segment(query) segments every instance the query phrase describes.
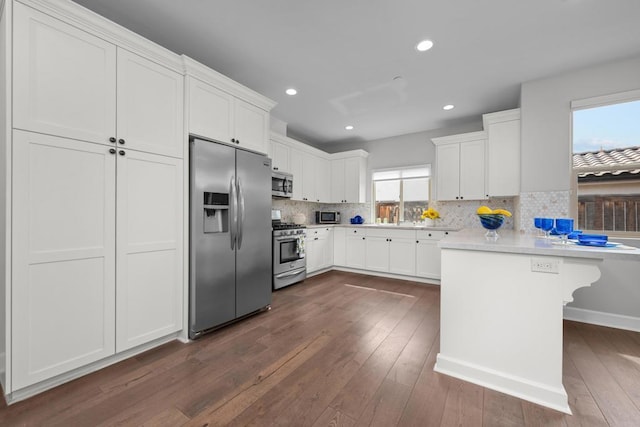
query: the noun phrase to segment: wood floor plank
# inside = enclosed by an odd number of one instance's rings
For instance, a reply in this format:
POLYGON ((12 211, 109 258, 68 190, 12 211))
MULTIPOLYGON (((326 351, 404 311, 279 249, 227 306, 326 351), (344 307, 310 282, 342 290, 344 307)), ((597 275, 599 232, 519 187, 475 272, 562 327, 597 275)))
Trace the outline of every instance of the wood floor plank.
POLYGON ((329 407, 321 414, 321 415, 313 425, 313 427, 353 427, 355 424, 355 420, 352 419, 339 411, 329 407))
POLYGON ((369 401, 359 417, 356 426, 376 426, 385 427, 397 425, 402 415, 405 406, 410 394, 412 387, 396 382, 396 381, 385 378, 373 397, 369 401))
MULTIPOLYGON (((567 336, 565 342, 566 352, 571 358, 594 398, 608 423, 615 425, 634 425, 640 418, 640 413, 637 408, 600 360, 578 332, 567 336)), ((576 329, 576 324, 568 324, 567 329, 576 329)))
POLYGON ((521 400, 493 390, 484 389, 483 418, 483 425, 490 426, 516 427, 526 425, 521 400))
POLYGON ((413 388, 401 419, 399 425, 420 427, 439 426, 441 421, 449 388, 453 384, 457 381, 451 377, 438 373, 433 370, 439 348, 439 332, 430 344, 428 355, 413 388))
POLYGON ((479 386, 467 382, 459 381, 449 387, 442 417, 441 426, 483 426, 483 388, 479 386))
POLYGON ((462 426, 466 425, 503 426, 636 426, 640 415, 640 333, 564 321, 563 379, 573 417, 432 371, 439 348, 440 287, 347 272, 334 271, 308 278, 303 283, 274 292, 272 309, 223 328, 190 343, 171 342, 11 406, 0 406, 0 426, 110 426, 114 425, 177 426, 261 426, 270 425, 305 426, 462 426))

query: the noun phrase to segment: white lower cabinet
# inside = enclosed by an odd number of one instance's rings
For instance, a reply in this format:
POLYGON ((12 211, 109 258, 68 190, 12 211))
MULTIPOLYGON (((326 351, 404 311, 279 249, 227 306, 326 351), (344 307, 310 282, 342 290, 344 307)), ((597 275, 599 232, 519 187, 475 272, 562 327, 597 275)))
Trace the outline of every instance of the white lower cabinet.
POLYGON ((115 157, 105 146, 34 133, 14 131, 13 156, 13 209, 12 268, 13 272, 12 299, 12 388, 16 390, 74 369, 114 354, 115 348, 115 275, 116 233, 115 229, 116 167, 115 157))
POLYGON ((328 268, 333 265, 333 229, 328 227, 324 228, 313 228, 307 229, 306 236, 307 270, 307 272, 312 272, 328 268))
POLYGON ((365 269, 366 265, 366 258, 365 254, 366 249, 365 230, 361 228, 346 228, 345 245, 345 265, 348 267, 360 269, 365 269))
POLYGON ((438 242, 450 233, 446 231, 436 231, 418 230, 416 237, 416 276, 424 278, 440 279, 441 275, 441 251, 438 246, 438 242))
POLYGON ((334 265, 342 267, 346 266, 346 228, 342 227, 335 227, 333 231, 333 261, 334 265))
POLYGON ((183 205, 183 167, 181 159, 150 154, 127 150, 124 155, 118 155, 117 182, 117 226, 116 329, 116 351, 123 351, 180 330, 182 326, 182 313, 183 205))
POLYGON ((97 361, 115 353, 182 329, 182 227, 183 185, 182 160, 128 150, 119 150, 103 145, 15 130, 13 139, 12 338, 12 389, 17 390, 97 361))
POLYGON ((411 230, 371 229, 366 231, 366 269, 374 271, 386 272, 405 275, 415 275, 415 231, 411 230))

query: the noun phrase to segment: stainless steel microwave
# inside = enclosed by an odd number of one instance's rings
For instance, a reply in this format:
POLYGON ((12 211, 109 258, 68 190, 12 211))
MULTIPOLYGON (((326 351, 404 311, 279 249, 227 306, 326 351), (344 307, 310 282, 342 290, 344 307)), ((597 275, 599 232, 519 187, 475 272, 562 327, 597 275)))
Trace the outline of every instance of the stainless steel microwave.
POLYGON ((316 224, 340 224, 340 212, 334 211, 316 211, 315 214, 316 224))
POLYGON ((273 171, 272 174, 272 197, 287 198, 292 198, 293 182, 293 175, 285 172, 273 171))

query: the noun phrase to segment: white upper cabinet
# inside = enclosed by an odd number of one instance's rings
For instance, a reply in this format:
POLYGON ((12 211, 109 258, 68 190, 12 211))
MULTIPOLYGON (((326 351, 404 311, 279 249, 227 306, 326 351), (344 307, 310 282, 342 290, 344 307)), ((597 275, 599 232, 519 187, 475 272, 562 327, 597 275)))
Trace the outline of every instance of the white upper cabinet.
POLYGON ((263 153, 268 153, 269 123, 269 113, 249 103, 243 101, 239 99, 234 99, 234 121, 235 125, 234 132, 236 144, 247 149, 263 153))
POLYGON ((228 93, 217 88, 212 85, 191 77, 189 85, 189 133, 226 143, 234 144, 255 151, 263 153, 268 153, 269 123, 269 112, 264 110, 233 96, 228 93))
POLYGON ((14 90, 13 99, 15 128, 99 143, 109 143, 109 137, 116 137, 116 46, 90 34, 15 1, 14 6, 14 90))
POLYGON ((270 150, 272 161, 272 169, 275 171, 288 172, 290 173, 289 161, 290 153, 290 147, 283 143, 277 141, 271 140, 271 150, 270 150))
POLYGON ((12 355, 13 391, 96 361, 113 354, 115 346, 115 268, 116 224, 115 217, 116 179, 116 156, 108 147, 37 133, 14 131, 13 169, 12 310, 12 355))
POLYGON ((189 78, 189 133, 210 138, 216 140, 230 143, 233 132, 233 97, 227 93, 220 90, 211 85, 194 78, 189 78))
POLYGON ((15 7, 14 115, 16 128, 103 144, 116 145, 148 152, 179 157, 183 157, 183 75, 114 45, 75 27, 16 2, 15 7))
POLYGON ((331 191, 329 178, 331 169, 329 160, 322 158, 315 158, 316 165, 315 169, 316 175, 315 183, 316 189, 316 201, 326 203, 330 202, 330 191, 331 191))
POLYGON ((274 102, 226 77, 188 57, 183 56, 183 61, 188 81, 188 132, 192 134, 266 154, 270 152, 269 135, 270 115, 269 111, 275 106, 274 102))
POLYGON ((483 131, 465 134, 457 135, 431 139, 436 146, 436 196, 438 200, 479 200, 487 197, 485 189, 485 165, 486 135, 483 131))
POLYGON ((183 75, 126 50, 118 48, 117 97, 117 129, 118 145, 137 150, 176 157, 183 157, 184 86, 183 75))
POLYGON ((366 196, 366 159, 369 154, 362 150, 354 150, 356 151, 344 152, 331 155, 338 158, 331 159, 331 201, 334 203, 364 203, 366 196))
POLYGON ((515 109, 483 115, 484 128, 487 133, 487 196, 517 196, 520 191, 520 143, 521 139, 520 132, 520 109, 515 109))

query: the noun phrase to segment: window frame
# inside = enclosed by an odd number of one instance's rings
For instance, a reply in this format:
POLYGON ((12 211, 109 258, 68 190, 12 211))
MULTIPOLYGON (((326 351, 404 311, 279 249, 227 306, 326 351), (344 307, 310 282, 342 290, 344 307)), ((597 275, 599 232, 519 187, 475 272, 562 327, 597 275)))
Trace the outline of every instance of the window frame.
POLYGON ((374 223, 376 219, 376 192, 375 183, 378 181, 392 181, 399 180, 400 182, 399 208, 398 223, 388 223, 398 225, 403 222, 406 222, 404 218, 404 186, 402 182, 403 180, 416 179, 428 179, 427 200, 427 205, 430 205, 432 198, 432 167, 430 163, 424 163, 422 164, 412 165, 395 167, 374 169, 371 172, 371 218, 374 223), (401 176, 402 171, 414 169, 418 169, 419 168, 427 168, 427 175, 421 176, 403 178, 402 176, 393 178, 383 179, 374 179, 375 174, 381 172, 390 172, 399 171, 401 176))
MULTIPOLYGON (((570 192, 570 204, 569 209, 573 218, 578 218, 578 174, 584 172, 596 172, 605 170, 609 171, 616 170, 640 168, 640 163, 632 163, 619 166, 605 166, 585 167, 573 168, 574 114, 574 112, 582 110, 595 108, 624 103, 640 101, 640 89, 570 101, 570 150, 569 165, 571 173, 570 192)), ((640 237, 640 231, 587 230, 582 230, 587 232, 600 233, 606 232, 609 236, 625 238, 636 238, 640 237)))

